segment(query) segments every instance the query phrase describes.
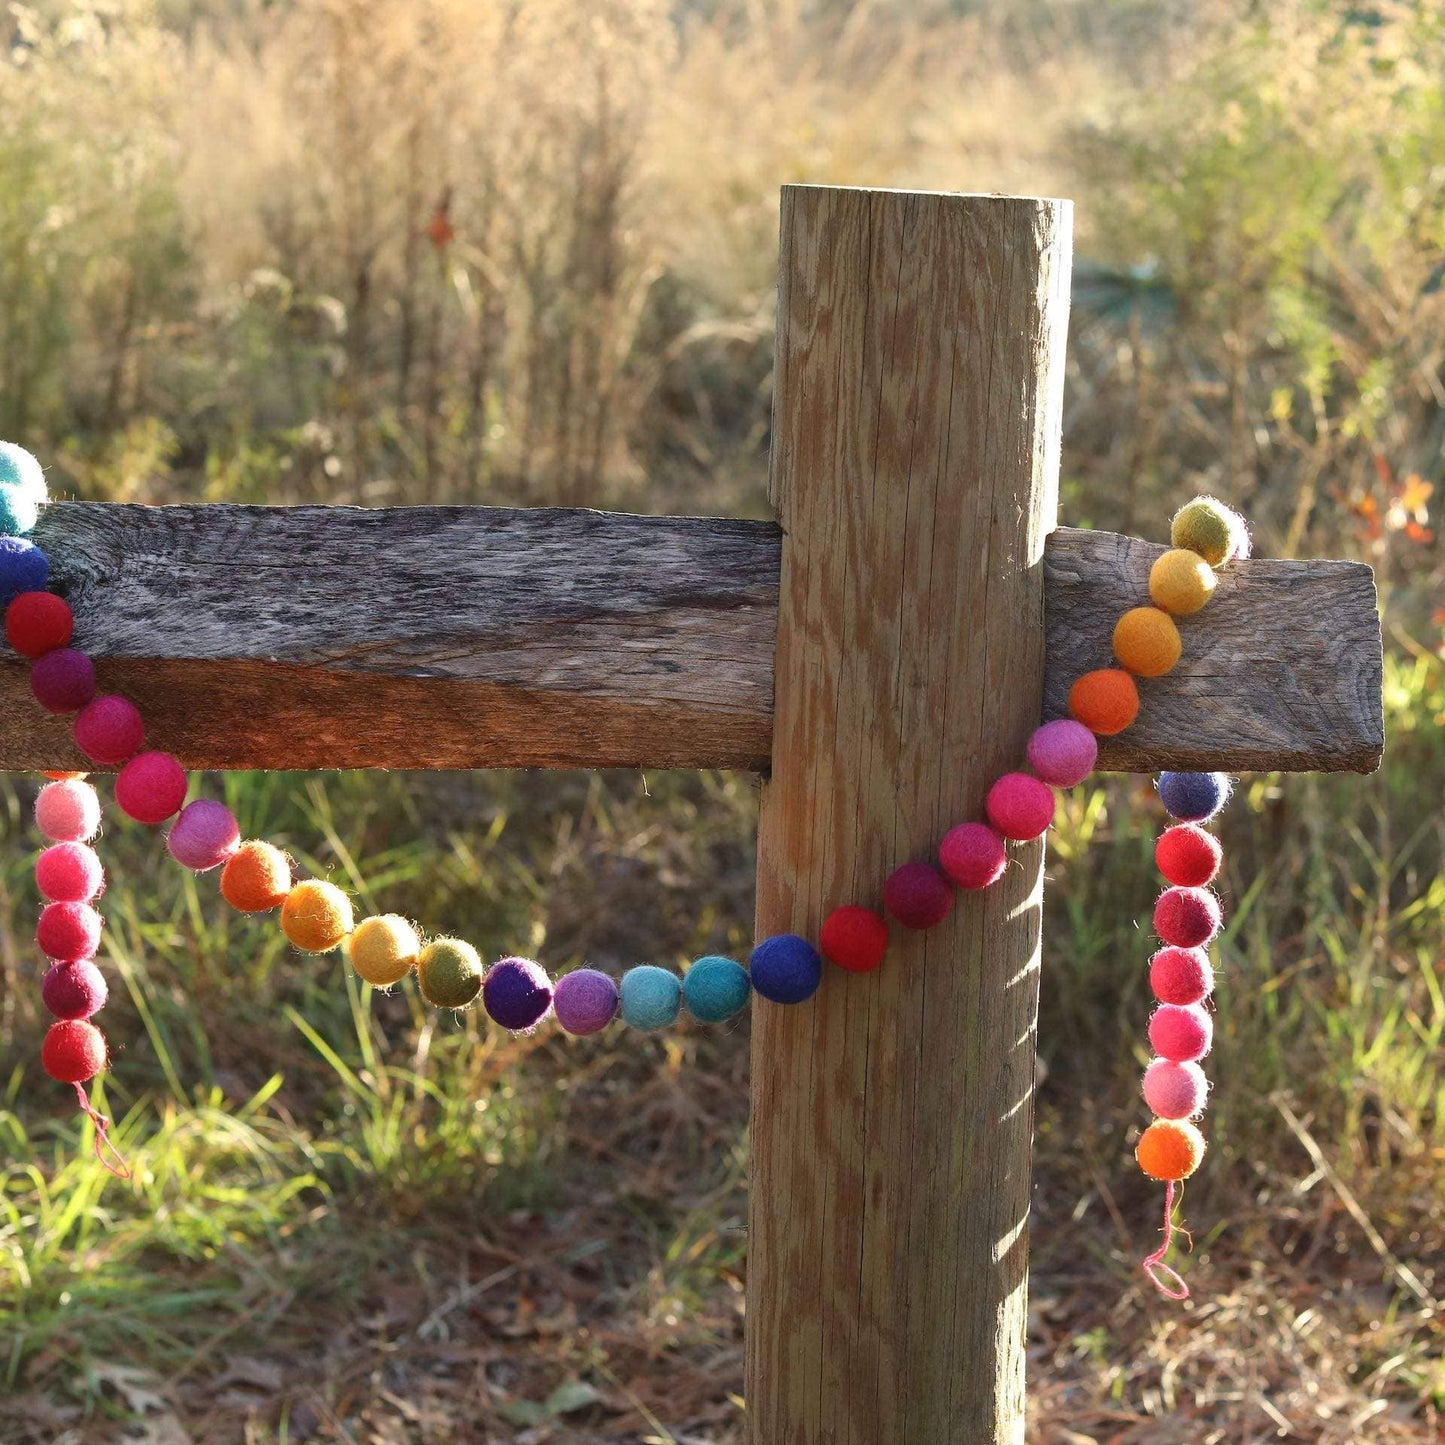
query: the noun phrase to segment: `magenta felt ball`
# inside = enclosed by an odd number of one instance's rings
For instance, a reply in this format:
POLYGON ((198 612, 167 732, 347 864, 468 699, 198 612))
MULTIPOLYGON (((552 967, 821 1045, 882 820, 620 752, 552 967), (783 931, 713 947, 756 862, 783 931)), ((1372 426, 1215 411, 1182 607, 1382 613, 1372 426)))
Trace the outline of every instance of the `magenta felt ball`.
POLYGON ((1187 1005, 1199 1003, 1212 991, 1214 984, 1213 970, 1207 954, 1202 949, 1167 946, 1154 954, 1150 961, 1150 987, 1161 1003, 1187 1005))
POLYGON ((990 822, 1004 837, 1017 841, 1027 841, 1038 838, 1046 832, 1054 817, 1055 801, 1051 788, 1039 779, 1023 773, 1010 773, 999 778, 988 791, 985 808, 990 822))
POLYGON ((1071 719, 1061 719, 1044 724, 1035 731, 1027 745, 1027 759, 1030 766, 1042 781, 1057 787, 1071 787, 1083 781, 1093 770, 1097 762, 1098 746, 1096 737, 1090 729, 1071 719))
POLYGON ((1208 1053, 1212 1044, 1213 1023, 1210 1015, 1199 1006, 1181 1006, 1165 1004, 1156 1009, 1149 1022, 1148 1035, 1153 1048, 1162 1058, 1180 1063, 1196 1061, 1208 1053))
POLYGON ((97 854, 84 843, 62 842, 45 849, 38 857, 36 863, 36 880, 41 894, 50 902, 86 903, 100 892, 104 881, 103 867, 97 854))
POLYGON ((103 919, 95 909, 84 903, 51 903, 42 910, 37 929, 36 940, 42 952, 51 960, 67 962, 94 957, 99 945, 103 919))
POLYGON ((947 879, 934 868, 924 862, 910 862, 896 869, 884 883, 883 899, 886 912, 906 927, 919 930, 935 926, 946 917, 953 903, 953 890, 947 879))
POLYGON ((41 989, 43 1002, 52 1015, 60 1019, 80 1019, 90 1017, 104 1006, 108 997, 108 986, 100 969, 90 960, 54 963, 43 977, 41 989))
POLYGON ((1203 889, 1172 887, 1162 893, 1154 908, 1154 931, 1164 943, 1184 948, 1206 945, 1218 932, 1221 922, 1221 911, 1217 897, 1203 889))
POLYGON ((167 839, 167 846, 173 858, 183 866, 197 872, 208 871, 226 862, 237 849, 240 839, 238 823, 230 809, 216 800, 198 798, 184 809, 173 825, 167 839))
POLYGON ((117 695, 104 695, 96 698, 81 710, 76 718, 73 731, 76 744, 91 761, 102 766, 123 763, 139 751, 144 739, 144 728, 140 713, 128 700, 117 695))
POLYGON ((164 752, 153 751, 139 754, 126 763, 116 778, 115 793, 117 804, 132 819, 145 824, 158 824, 177 813, 184 802, 188 784, 186 772, 174 757, 164 752))
POLYGON ((619 1001, 619 991, 614 979, 598 970, 581 967, 557 979, 553 992, 552 1007, 558 1022, 567 1033, 577 1036, 596 1034, 606 1028, 616 1015, 619 1001))
POLYGON ((42 833, 51 840, 81 842, 92 838, 99 830, 101 819, 100 801, 93 786, 82 780, 68 779, 48 783, 38 794, 35 809, 36 823, 42 833))
POLYGON ((1156 1116, 1163 1119, 1177 1120, 1195 1117, 1203 1111, 1207 1100, 1208 1082, 1203 1070, 1194 1062, 1178 1062, 1159 1057, 1149 1064, 1143 1077, 1142 1090, 1145 1101, 1156 1116))
POLYGON ((30 678, 33 695, 40 704, 50 712, 60 714, 78 711, 92 701, 95 695, 96 685, 94 666, 88 654, 69 648, 62 648, 47 653, 32 664, 30 678))
POLYGON ((1196 824, 1186 823, 1170 827, 1158 839, 1155 849, 1156 866, 1169 884, 1187 887, 1204 887, 1213 881, 1222 863, 1222 848, 1216 837, 1196 824))
POLYGON ((987 888, 1003 875, 1007 862, 1006 850, 1002 841, 994 830, 981 823, 970 822, 956 826, 945 835, 939 846, 939 862, 943 872, 959 888, 972 891, 987 888))

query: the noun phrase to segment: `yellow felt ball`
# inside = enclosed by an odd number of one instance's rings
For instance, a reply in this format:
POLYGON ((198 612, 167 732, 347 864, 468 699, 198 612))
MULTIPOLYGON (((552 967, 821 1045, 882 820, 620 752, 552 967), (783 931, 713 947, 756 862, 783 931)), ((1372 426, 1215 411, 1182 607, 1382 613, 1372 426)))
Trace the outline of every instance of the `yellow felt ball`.
POLYGON ((1157 677, 1167 674, 1179 661, 1182 651, 1182 642, 1177 628, 1168 613, 1154 607, 1139 607, 1126 612, 1119 620, 1114 631, 1113 642, 1116 657, 1128 671, 1138 676, 1157 677))
POLYGON ((306 952, 325 953, 339 946, 351 931, 353 920, 352 906, 348 897, 335 885, 319 880, 307 880, 292 886, 282 906, 281 925, 286 937, 298 948, 306 952))
POLYGON ((1195 552, 1181 547, 1164 552, 1155 562, 1150 572, 1149 587, 1151 598, 1158 607, 1175 616, 1187 616, 1198 612, 1211 598, 1217 585, 1217 577, 1212 567, 1195 552))
POLYGON ((355 928, 346 941, 346 954, 355 972, 368 983, 376 987, 387 988, 403 979, 416 963, 421 949, 421 942, 411 923, 398 915, 384 915, 367 918, 355 928))

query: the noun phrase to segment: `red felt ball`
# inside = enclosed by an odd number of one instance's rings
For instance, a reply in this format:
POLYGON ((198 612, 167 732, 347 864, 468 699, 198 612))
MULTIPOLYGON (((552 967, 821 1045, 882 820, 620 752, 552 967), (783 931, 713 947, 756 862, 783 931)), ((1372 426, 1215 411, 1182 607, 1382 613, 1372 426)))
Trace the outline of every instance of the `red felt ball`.
POLYGON ((1171 887, 1162 893, 1154 909, 1154 931, 1164 943, 1183 948, 1204 946, 1214 938, 1221 924, 1221 910, 1217 898, 1206 890, 1195 888, 1171 887))
POLYGON ((173 756, 165 752, 152 751, 139 754, 126 763, 116 778, 115 793, 117 804, 132 819, 145 824, 159 824, 177 813, 184 802, 188 784, 186 772, 173 756))
POLYGON ((883 916, 872 910, 857 905, 844 905, 832 911, 822 925, 819 938, 820 950, 827 959, 847 971, 861 973, 875 970, 883 961, 888 941, 887 924, 883 916))
POLYGON ((99 946, 103 920, 95 909, 84 903, 51 903, 42 910, 37 928, 36 941, 42 952, 51 960, 68 962, 93 957, 99 946))
POLYGON ((25 592, 14 598, 8 605, 5 615, 5 633, 10 646, 21 655, 35 659, 55 649, 67 647, 73 632, 73 614, 67 602, 50 592, 25 592))
POLYGON ((90 1017, 104 1006, 108 997, 108 988, 104 975, 91 960, 53 964, 44 976, 41 989, 43 1002, 52 1015, 61 1019, 78 1019, 90 1017))
POLYGON ((61 842, 45 849, 38 857, 35 869, 37 884, 43 897, 52 902, 84 903, 96 896, 104 885, 104 874, 100 859, 92 848, 80 842, 61 842))
POLYGON ((995 781, 988 793, 985 806, 989 821, 1004 837, 1017 841, 1028 841, 1042 836, 1053 821, 1055 806, 1054 793, 1048 785, 1028 774, 1015 772, 1004 775, 995 781))
POLYGON ((919 930, 930 928, 946 917, 953 904, 953 890, 947 879, 935 868, 923 862, 910 862, 896 869, 884 883, 883 899, 886 912, 906 927, 919 930))
POLYGON ((111 765, 124 763, 139 751, 144 741, 144 727, 140 713, 131 702, 118 695, 101 695, 87 705, 76 717, 73 733, 77 746, 97 765, 111 765))
POLYGON ((89 655, 71 648, 58 648, 37 659, 32 665, 30 677, 32 692, 38 702, 48 711, 59 714, 77 711, 93 699, 96 688, 94 665, 89 655))
POLYGON ((941 869, 957 887, 971 891, 987 888, 1001 877, 1006 868, 1007 858, 1003 842, 994 830, 981 823, 969 822, 957 826, 944 836, 939 847, 939 861, 941 869))
POLYGON ((51 1025, 42 1044, 41 1061, 47 1075, 60 1082, 70 1084, 84 1083, 100 1072, 107 1062, 108 1050, 104 1036, 97 1027, 85 1020, 62 1020, 51 1025))
POLYGON ((1222 848, 1215 836, 1196 824, 1189 823, 1172 826, 1161 835, 1156 844, 1155 859, 1160 872, 1170 884, 1185 887, 1203 887, 1212 882, 1219 870, 1222 860, 1222 848))
POLYGON ((1154 953, 1150 961, 1150 987, 1161 1003, 1187 1005, 1199 1003, 1213 991, 1214 975, 1209 958, 1203 949, 1168 946, 1154 953))

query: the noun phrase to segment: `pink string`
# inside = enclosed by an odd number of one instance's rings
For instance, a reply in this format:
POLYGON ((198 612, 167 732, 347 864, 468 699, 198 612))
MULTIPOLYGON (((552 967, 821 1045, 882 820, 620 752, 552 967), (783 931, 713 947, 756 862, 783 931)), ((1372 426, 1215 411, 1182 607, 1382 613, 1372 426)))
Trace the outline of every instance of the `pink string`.
POLYGON ((1143 1272, 1160 1294, 1174 1301, 1187 1300, 1190 1296, 1189 1288, 1177 1271, 1164 1262, 1173 1240, 1174 1231, 1173 1216, 1176 1186, 1172 1180, 1167 1183, 1164 1203, 1163 1240, 1159 1248, 1142 1262, 1143 1272))
POLYGON ((130 1180, 133 1176, 130 1167, 110 1137, 109 1131, 111 1121, 96 1110, 90 1103, 81 1084, 77 1082, 73 1085, 80 1109, 88 1116, 95 1128, 94 1148, 97 1159, 113 1176, 123 1180, 130 1180))

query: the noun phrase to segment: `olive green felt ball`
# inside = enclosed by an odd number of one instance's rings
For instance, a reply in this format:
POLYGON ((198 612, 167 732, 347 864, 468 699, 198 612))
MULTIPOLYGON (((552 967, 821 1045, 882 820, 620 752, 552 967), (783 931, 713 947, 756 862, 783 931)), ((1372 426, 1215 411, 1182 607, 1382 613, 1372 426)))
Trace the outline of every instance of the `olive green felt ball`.
POLYGON ((418 982, 424 998, 435 1007, 459 1010, 467 1008, 476 1000, 482 987, 483 971, 478 954, 471 945, 459 939, 443 938, 432 942, 423 949, 417 962, 418 982))
POLYGON ((1174 517, 1171 527, 1172 546, 1194 552, 1212 566, 1221 566, 1233 557, 1247 553, 1247 534, 1243 520, 1224 504, 1211 497, 1199 497, 1186 504, 1174 517))

